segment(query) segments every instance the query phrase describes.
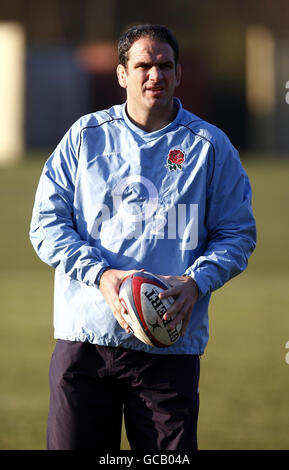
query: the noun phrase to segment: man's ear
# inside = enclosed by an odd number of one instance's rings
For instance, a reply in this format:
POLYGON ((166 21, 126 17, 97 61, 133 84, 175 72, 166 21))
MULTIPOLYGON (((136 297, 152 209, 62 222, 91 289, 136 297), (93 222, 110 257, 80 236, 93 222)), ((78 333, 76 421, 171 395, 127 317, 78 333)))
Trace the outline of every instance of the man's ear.
POLYGON ((125 67, 121 64, 119 64, 116 71, 117 73, 118 81, 121 87, 126 88, 127 88, 126 75, 126 71, 125 67))
POLYGON ((177 88, 180 84, 181 80, 181 65, 178 63, 176 67, 176 86, 177 88))

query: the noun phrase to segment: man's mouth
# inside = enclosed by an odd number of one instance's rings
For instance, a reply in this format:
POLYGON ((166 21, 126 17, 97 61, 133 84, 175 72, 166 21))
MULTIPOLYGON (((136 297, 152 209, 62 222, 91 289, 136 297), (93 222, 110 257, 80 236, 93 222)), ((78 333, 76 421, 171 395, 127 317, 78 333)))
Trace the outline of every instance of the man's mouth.
POLYGON ((159 96, 163 91, 164 90, 163 87, 159 86, 153 86, 151 87, 147 87, 146 90, 155 96, 159 96))

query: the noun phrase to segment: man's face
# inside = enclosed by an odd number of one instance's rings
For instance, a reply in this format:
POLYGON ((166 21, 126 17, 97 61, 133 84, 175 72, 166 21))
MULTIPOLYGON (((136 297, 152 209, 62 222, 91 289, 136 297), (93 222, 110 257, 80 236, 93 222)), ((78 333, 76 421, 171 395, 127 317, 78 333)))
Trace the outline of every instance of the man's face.
POLYGON ((167 109, 172 106, 172 102, 175 89, 180 84, 180 65, 175 66, 174 51, 168 43, 152 39, 148 37, 143 37, 133 43, 128 53, 128 59, 126 68, 119 64, 117 72, 120 85, 127 90, 127 100, 129 108, 147 112, 156 108, 160 108, 167 109))

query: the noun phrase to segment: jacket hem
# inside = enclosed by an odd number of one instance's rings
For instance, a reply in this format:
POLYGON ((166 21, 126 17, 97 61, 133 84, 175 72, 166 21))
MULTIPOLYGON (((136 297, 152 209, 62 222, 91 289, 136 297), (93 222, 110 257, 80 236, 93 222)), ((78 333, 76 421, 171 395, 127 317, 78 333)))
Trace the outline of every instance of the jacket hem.
POLYGON ((143 343, 142 343, 137 340, 132 342, 132 344, 128 343, 128 341, 120 342, 122 341, 117 341, 113 338, 107 339, 99 338, 94 335, 90 335, 83 333, 75 334, 71 334, 55 332, 54 335, 54 339, 58 340, 63 340, 77 342, 88 342, 100 346, 113 347, 145 352, 152 354, 160 354, 167 355, 171 354, 178 355, 197 355, 201 356, 204 354, 204 350, 196 349, 192 348, 188 348, 184 346, 178 347, 175 344, 171 347, 166 348, 162 348, 152 347, 143 343))

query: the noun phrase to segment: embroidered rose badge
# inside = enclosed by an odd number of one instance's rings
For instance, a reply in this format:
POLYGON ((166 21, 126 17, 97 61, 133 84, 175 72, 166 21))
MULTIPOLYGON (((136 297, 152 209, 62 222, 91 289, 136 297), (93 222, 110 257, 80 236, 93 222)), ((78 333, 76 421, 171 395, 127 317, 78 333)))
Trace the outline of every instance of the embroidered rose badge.
POLYGON ((171 149, 169 153, 166 166, 169 170, 169 171, 173 171, 182 170, 182 166, 185 159, 185 153, 178 149, 171 149))

